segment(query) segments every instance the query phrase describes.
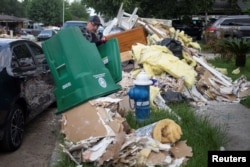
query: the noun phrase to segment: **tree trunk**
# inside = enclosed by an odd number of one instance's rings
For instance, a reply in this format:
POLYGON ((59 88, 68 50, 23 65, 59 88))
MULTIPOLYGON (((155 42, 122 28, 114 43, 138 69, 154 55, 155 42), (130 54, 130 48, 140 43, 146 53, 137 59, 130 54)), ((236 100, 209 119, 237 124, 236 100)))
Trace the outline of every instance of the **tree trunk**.
POLYGON ((246 61, 246 55, 244 54, 242 55, 237 55, 235 61, 236 68, 237 67, 245 67, 246 61))

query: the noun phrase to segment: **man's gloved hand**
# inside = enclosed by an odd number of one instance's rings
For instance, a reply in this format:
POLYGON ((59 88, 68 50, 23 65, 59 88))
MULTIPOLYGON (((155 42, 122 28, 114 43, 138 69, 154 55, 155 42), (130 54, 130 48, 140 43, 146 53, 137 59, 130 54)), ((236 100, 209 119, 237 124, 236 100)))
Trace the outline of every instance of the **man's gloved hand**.
POLYGON ((106 38, 102 38, 101 41, 102 43, 106 43, 107 41, 107 39, 106 38))
POLYGON ((104 44, 108 41, 107 40, 106 38, 102 38, 102 39, 96 42, 95 42, 97 46, 102 45, 100 44, 104 44))

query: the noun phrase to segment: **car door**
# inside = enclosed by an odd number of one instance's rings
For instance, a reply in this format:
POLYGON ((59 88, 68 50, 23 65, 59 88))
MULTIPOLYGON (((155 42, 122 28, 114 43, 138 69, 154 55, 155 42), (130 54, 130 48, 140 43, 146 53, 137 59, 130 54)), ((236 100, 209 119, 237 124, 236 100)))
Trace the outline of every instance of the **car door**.
POLYGON ((18 78, 19 77, 23 77, 25 79, 21 85, 21 94, 20 96, 24 98, 27 104, 27 106, 30 112, 29 118, 32 118, 42 111, 54 102, 53 87, 54 89, 52 77, 46 67, 47 65, 44 56, 43 52, 40 46, 28 41, 20 43, 13 46, 12 50, 18 66, 16 71, 16 75, 19 74, 18 78))
POLYGON ((49 69, 45 56, 41 47, 36 44, 33 43, 33 42, 29 42, 27 43, 28 45, 31 53, 32 53, 34 61, 36 65, 36 72, 39 73, 50 73, 49 70, 49 69))
POLYGON ((239 18, 241 19, 237 19, 236 21, 239 26, 239 31, 241 32, 240 36, 241 35, 240 37, 249 37, 250 35, 250 18, 239 18))
POLYGON ((40 92, 38 92, 41 96, 40 101, 42 102, 41 105, 42 105, 40 108, 44 109, 48 107, 51 104, 55 102, 55 97, 53 92, 54 88, 54 81, 52 76, 46 59, 43 51, 41 47, 38 45, 32 42, 29 42, 27 43, 30 49, 36 64, 37 69, 36 67, 37 74, 41 74, 37 77, 40 79, 40 83, 41 84, 37 85, 40 90, 40 92))

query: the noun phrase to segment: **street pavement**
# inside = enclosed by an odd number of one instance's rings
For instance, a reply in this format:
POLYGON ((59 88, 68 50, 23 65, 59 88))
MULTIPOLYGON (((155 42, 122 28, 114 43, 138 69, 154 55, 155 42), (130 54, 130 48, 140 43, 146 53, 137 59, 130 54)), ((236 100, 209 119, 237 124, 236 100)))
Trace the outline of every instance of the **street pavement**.
POLYGON ((55 115, 56 108, 48 108, 48 109, 40 114, 26 126, 23 143, 21 147, 17 151, 8 153, 4 153, 0 152, 0 167, 46 167, 51 166, 47 164, 51 161, 51 155, 54 151, 55 145, 58 140, 59 136, 60 124, 60 119, 61 119, 60 115, 55 115))
POLYGON ((201 113, 199 114, 204 114, 209 116, 212 124, 217 124, 225 128, 226 133, 228 140, 228 144, 225 146, 221 146, 224 147, 226 151, 227 150, 240 151, 246 150, 250 150, 250 109, 246 107, 239 103, 214 102, 209 102, 206 106, 201 108, 197 112, 201 113))

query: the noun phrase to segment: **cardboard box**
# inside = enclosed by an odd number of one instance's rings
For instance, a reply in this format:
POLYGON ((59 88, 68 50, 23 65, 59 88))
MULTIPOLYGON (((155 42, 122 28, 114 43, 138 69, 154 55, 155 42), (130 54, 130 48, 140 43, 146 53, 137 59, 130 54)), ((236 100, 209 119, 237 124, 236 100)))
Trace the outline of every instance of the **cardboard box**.
POLYGON ((147 45, 147 41, 146 34, 144 27, 140 26, 138 26, 138 27, 118 33, 113 34, 106 36, 106 38, 107 40, 113 38, 117 38, 118 40, 119 45, 120 49, 120 53, 131 50, 131 46, 137 43, 141 43, 147 45))

